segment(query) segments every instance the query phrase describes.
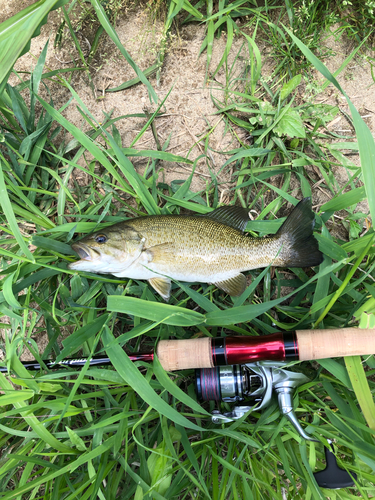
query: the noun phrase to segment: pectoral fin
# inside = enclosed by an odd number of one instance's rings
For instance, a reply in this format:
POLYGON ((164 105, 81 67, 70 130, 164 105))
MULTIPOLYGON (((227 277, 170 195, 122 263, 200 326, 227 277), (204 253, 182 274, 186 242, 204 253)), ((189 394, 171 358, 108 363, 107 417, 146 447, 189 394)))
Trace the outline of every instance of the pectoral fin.
POLYGON ((145 250, 147 253, 149 263, 150 262, 157 263, 161 263, 165 264, 171 260, 171 255, 175 253, 175 247, 173 243, 166 242, 161 244, 150 247, 145 250))
POLYGON ((165 301, 168 301, 170 297, 171 284, 171 280, 167 278, 160 277, 156 278, 152 278, 148 280, 148 281, 153 288, 160 294, 165 301))
POLYGON ((242 294, 246 288, 247 284, 246 277, 242 273, 238 274, 238 275, 223 281, 213 283, 220 289, 232 296, 238 296, 242 294))

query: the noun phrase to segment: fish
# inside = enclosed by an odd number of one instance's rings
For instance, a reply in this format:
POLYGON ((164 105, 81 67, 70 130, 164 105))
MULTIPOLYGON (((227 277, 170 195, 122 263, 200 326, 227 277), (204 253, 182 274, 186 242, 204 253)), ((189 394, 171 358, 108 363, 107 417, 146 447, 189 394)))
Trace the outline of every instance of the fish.
POLYGON ((155 215, 133 218, 99 230, 72 244, 72 248, 81 259, 68 265, 71 270, 113 275, 117 277, 139 280, 146 280, 165 301, 169 301, 171 290, 171 281, 210 283, 232 296, 240 296, 248 286, 244 271, 266 267, 271 264, 278 267, 312 267, 322 263, 323 257, 313 233, 315 218, 310 198, 304 198, 293 209, 276 234, 260 238, 249 237, 244 231, 250 219, 246 209, 235 206, 222 206, 205 215, 155 215))

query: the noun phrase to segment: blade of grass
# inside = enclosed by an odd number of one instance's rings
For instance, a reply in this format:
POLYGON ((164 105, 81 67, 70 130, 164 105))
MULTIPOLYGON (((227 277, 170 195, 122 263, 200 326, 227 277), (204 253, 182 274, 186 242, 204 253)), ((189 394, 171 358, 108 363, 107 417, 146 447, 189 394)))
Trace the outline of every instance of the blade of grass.
MULTIPOLYGON (((58 450, 64 453, 71 453, 73 450, 68 446, 67 446, 54 437, 46 427, 44 423, 40 422, 38 418, 31 411, 28 417, 28 422, 34 433, 42 439, 46 443, 54 449, 58 450)), ((1 384, 2 389, 8 393, 14 392, 14 389, 10 382, 5 378, 3 374, 0 374, 0 378, 1 384)), ((19 401, 13 405, 19 409, 26 407, 27 403, 24 401, 19 401)), ((21 364, 18 359, 18 364, 17 369, 22 372, 22 371, 26 372, 26 377, 28 377, 27 371, 21 364)))
POLYGON ((315 323, 313 328, 316 329, 317 327, 326 316, 346 288, 350 280, 365 257, 368 253, 369 249, 373 246, 374 237, 373 236, 354 264, 342 283, 342 284, 337 290, 332 298, 316 322, 315 323))
POLYGON ((175 422, 175 423, 196 431, 200 431, 204 430, 199 426, 190 421, 165 402, 152 388, 147 380, 139 371, 120 346, 116 345, 114 337, 108 328, 104 328, 102 339, 108 355, 115 369, 128 385, 134 389, 142 398, 148 404, 158 412, 175 422))
POLYGON ((344 358, 346 367, 354 390, 360 406, 369 428, 375 431, 375 404, 372 395, 360 356, 348 356, 344 358))
POLYGON ((230 17, 227 17, 227 41, 226 46, 224 50, 223 55, 217 67, 212 75, 213 79, 218 72, 223 64, 227 61, 228 57, 233 41, 234 34, 233 36, 234 27, 234 25, 237 30, 237 26, 234 22, 230 17))
POLYGON ((4 179, 3 172, 3 164, 0 159, 0 203, 8 222, 10 228, 20 247, 24 254, 30 261, 34 263, 35 261, 33 254, 30 251, 20 232, 14 212, 8 194, 4 179))
MULTIPOLYGON (((158 214, 160 211, 152 196, 146 187, 144 179, 138 175, 130 161, 123 153, 121 149, 111 135, 99 125, 106 136, 117 156, 114 160, 122 173, 128 179, 129 183, 135 190, 143 204, 146 208, 149 214, 158 214)), ((126 184, 109 160, 107 156, 109 152, 103 153, 89 137, 67 121, 64 117, 50 106, 44 101, 38 97, 43 106, 48 108, 49 113, 56 116, 56 120, 63 123, 65 128, 69 129, 76 139, 90 151, 94 151, 101 156, 92 155, 98 160, 99 158, 102 163, 126 191, 130 191, 127 182, 126 184)), ((93 121, 94 119, 78 95, 67 81, 65 82, 72 94, 88 115, 93 121)))
MULTIPOLYGON (((141 79, 138 77, 135 78, 127 81, 118 86, 113 88, 109 88, 105 89, 105 92, 108 93, 117 92, 131 87, 141 82, 141 79)), ((160 67, 161 66, 157 63, 142 71, 146 78, 147 77, 154 75, 160 67)))
POLYGON ((95 10, 99 20, 101 24, 104 28, 109 36, 115 44, 125 58, 128 63, 133 69, 142 83, 145 84, 148 90, 150 98, 157 104, 158 98, 154 90, 149 82, 143 73, 133 60, 122 44, 116 32, 110 23, 104 9, 99 0, 90 0, 95 10))
POLYGON ((5 494, 2 498, 5 500, 14 500, 16 495, 23 495, 27 492, 44 484, 49 484, 49 482, 66 474, 70 475, 75 470, 81 466, 85 466, 97 457, 99 457, 108 450, 112 448, 115 441, 116 435, 113 435, 105 441, 105 443, 101 444, 90 451, 81 454, 76 460, 68 462, 64 467, 60 467, 59 470, 44 474, 40 477, 31 480, 27 483, 5 494))
POLYGON ((284 28, 301 51, 305 56, 325 78, 329 81, 343 94, 346 99, 352 115, 353 123, 358 141, 359 151, 363 176, 364 183, 372 220, 375 221, 375 185, 374 181, 375 177, 375 142, 370 130, 349 98, 338 82, 323 63, 288 29, 284 28))
POLYGON ((69 2, 71 0, 39 0, 5 21, 0 24, 0 95, 1 95, 10 73, 14 65, 18 58, 29 50, 31 38, 39 35, 41 26, 47 22, 47 17, 50 11, 56 9, 69 2))
POLYGON ((262 314, 271 308, 283 302, 305 288, 311 283, 317 280, 319 277, 332 272, 341 266, 342 262, 340 262, 327 267, 308 280, 304 284, 287 295, 278 299, 274 299, 266 303, 253 304, 235 307, 229 309, 211 312, 206 314, 206 325, 213 325, 217 326, 232 325, 250 321, 262 314))
POLYGON ((154 366, 154 373, 161 385, 163 387, 178 400, 185 404, 188 407, 192 409, 199 414, 202 413, 206 415, 211 417, 211 414, 204 409, 198 402, 194 400, 177 386, 169 377, 165 371, 162 367, 156 355, 153 362, 154 366))
POLYGON ((170 325, 183 326, 191 326, 203 323, 205 319, 203 314, 180 307, 156 302, 152 302, 132 297, 109 295, 107 302, 107 311, 119 312, 144 318, 150 320, 170 325))

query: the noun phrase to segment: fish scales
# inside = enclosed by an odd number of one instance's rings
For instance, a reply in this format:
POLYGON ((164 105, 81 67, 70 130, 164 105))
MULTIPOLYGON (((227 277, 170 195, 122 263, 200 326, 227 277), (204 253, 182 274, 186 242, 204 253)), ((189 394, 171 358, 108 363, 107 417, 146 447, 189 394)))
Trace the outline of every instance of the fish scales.
POLYGON ((206 216, 193 215, 189 216, 170 215, 146 216, 128 220, 100 230, 73 244, 72 247, 82 259, 69 265, 69 269, 100 273, 110 273, 118 277, 148 280, 154 289, 166 300, 170 298, 171 280, 194 282, 213 283, 227 293, 234 296, 242 294, 246 287, 246 278, 241 272, 248 270, 265 267, 271 264, 280 267, 306 267, 318 265, 322 262, 322 255, 313 234, 314 216, 309 198, 304 198, 294 209, 275 235, 263 238, 252 238, 243 233, 249 220, 247 212, 239 207, 220 207, 206 216))
MULTIPOLYGON (((275 258, 280 248, 279 237, 274 237, 259 239, 248 237, 238 230, 215 221, 202 217, 153 216, 138 218, 126 223, 146 238, 144 245, 145 249, 164 244, 168 245, 165 254, 170 254, 171 258, 157 264, 158 272, 172 273, 190 277, 193 281, 228 273, 233 275, 237 272, 253 269, 267 265, 275 258)), ((278 258, 274 265, 283 265, 282 259, 278 258)))

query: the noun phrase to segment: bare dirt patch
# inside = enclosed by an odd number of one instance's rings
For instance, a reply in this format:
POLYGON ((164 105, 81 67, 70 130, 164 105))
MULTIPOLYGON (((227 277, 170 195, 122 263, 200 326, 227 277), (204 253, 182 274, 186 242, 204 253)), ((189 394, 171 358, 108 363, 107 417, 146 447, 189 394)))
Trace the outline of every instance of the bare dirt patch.
MULTIPOLYGON (((225 132, 225 125, 211 99, 212 93, 217 96, 219 91, 212 91, 212 87, 219 87, 215 82, 226 83, 225 68, 221 69, 210 86, 205 85, 206 63, 205 53, 199 57, 199 50, 205 35, 205 26, 193 23, 184 26, 172 36, 162 70, 160 87, 156 88, 155 76, 149 78, 161 100, 170 92, 163 109, 164 115, 156 120, 157 131, 161 144, 171 135, 168 151, 194 160, 201 156, 191 189, 198 191, 205 188, 207 179, 211 177, 210 171, 216 173, 229 156, 222 153, 240 146, 235 138, 225 132)), ((70 82, 96 120, 101 121, 106 113, 112 112, 112 117, 141 113, 146 109, 153 112, 155 106, 151 105, 145 85, 138 85, 117 93, 106 93, 105 89, 115 87, 135 76, 134 72, 105 33, 101 38, 98 52, 90 67, 90 74, 95 89, 90 88, 87 71, 72 72, 70 82)), ((140 68, 144 70, 154 63, 162 40, 163 23, 144 6, 124 10, 119 13, 115 27, 121 41, 140 68)), ((46 42, 50 39, 46 65, 50 70, 65 68, 74 64, 82 66, 66 28, 62 49, 54 49, 53 42, 62 18, 58 11, 50 14, 48 22, 42 29, 42 35, 32 40, 30 53, 24 56, 17 62, 16 71, 29 71, 39 56, 46 42)), ((370 64, 364 54, 359 54, 338 77, 339 82, 365 118, 372 131, 374 127, 375 95, 370 64)), ((349 110, 344 98, 333 86, 329 86, 324 93, 317 96, 317 101, 338 104, 343 112, 331 126, 334 131, 347 134, 353 131, 346 117, 349 110)), ((353 44, 343 37, 331 36, 324 41, 333 54, 324 61, 331 72, 335 72, 354 48, 353 44)), ((89 50, 96 27, 90 20, 82 23, 83 13, 77 10, 72 18, 73 27, 83 49, 89 50)), ((146 121, 139 118, 126 118, 117 123, 124 147, 129 146, 146 121)), ((169 183, 176 179, 186 179, 191 171, 186 166, 162 162, 160 170, 163 182, 169 183)), ((69 91, 62 85, 48 82, 56 109, 62 106, 70 97, 69 91)), ((14 1, 0 7, 0 20, 10 16, 33 2, 14 1)), ((215 68, 221 59, 225 47, 226 37, 224 32, 219 39, 215 39, 211 68, 215 68)), ((89 127, 73 102, 64 113, 77 127, 89 127)), ((136 146, 141 149, 155 149, 156 145, 151 130, 147 130, 136 146)), ((272 65, 268 47, 263 46, 263 76, 267 77, 272 65)), ((322 82, 322 76, 311 69, 313 80, 307 85, 305 98, 312 98, 312 87, 322 82)), ((230 172, 224 172, 219 180, 220 190, 227 190, 230 182, 230 172)), ((242 39, 236 38, 227 62, 231 64, 242 43, 242 39)), ((145 167, 146 161, 134 158, 134 165, 140 169, 145 167)), ((337 176, 347 178, 346 173, 337 168, 337 176)), ((324 201, 318 189, 316 204, 324 201)), ((12 76, 11 83, 17 83, 17 78, 12 76)), ((259 45, 264 45, 263 39, 259 45)))

